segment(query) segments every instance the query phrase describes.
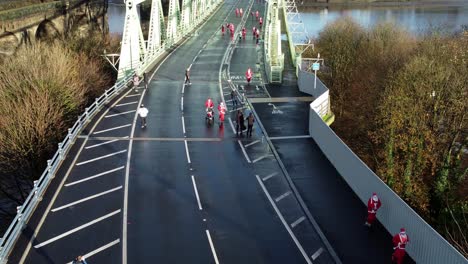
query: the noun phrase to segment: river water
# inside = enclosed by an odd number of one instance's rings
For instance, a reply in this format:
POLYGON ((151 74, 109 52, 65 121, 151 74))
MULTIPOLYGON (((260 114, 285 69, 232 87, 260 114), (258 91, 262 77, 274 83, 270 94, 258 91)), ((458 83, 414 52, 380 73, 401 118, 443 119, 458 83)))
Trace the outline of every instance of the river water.
POLYGON ((318 34, 327 24, 341 17, 348 16, 364 27, 369 28, 381 22, 391 22, 402 27, 413 34, 419 35, 441 29, 448 33, 460 31, 463 25, 468 25, 468 1, 465 3, 442 6, 419 6, 379 7, 371 7, 365 8, 361 7, 351 8, 328 8, 324 7, 316 8, 301 8, 299 3, 299 11, 308 34, 314 38, 318 36, 318 34))
MULTIPOLYGON (((416 34, 421 34, 435 27, 442 27, 449 32, 454 32, 460 30, 462 25, 468 25, 468 0, 463 4, 458 4, 442 6, 431 6, 377 7, 365 8, 361 7, 351 8, 327 8, 323 7, 317 8, 304 8, 298 4, 300 13, 308 34, 313 37, 317 37, 318 33, 324 28, 326 24, 335 20, 343 16, 349 16, 365 27, 370 27, 380 22, 391 21, 403 27, 409 31, 416 34)), ((125 11, 125 6, 122 0, 109 0, 108 13, 109 29, 111 33, 121 35, 123 30, 125 11)))

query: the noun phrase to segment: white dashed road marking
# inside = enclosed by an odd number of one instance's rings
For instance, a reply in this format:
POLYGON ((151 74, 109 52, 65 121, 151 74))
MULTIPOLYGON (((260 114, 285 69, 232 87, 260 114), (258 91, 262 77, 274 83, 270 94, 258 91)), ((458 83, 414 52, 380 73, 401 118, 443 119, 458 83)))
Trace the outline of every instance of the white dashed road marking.
POLYGON ((64 186, 68 187, 76 184, 90 180, 98 177, 106 175, 119 170, 121 170, 126 167, 124 166, 123 166, 107 171, 91 176, 77 181, 66 184, 64 186))
POLYGON ((52 238, 34 246, 36 249, 44 246, 62 238, 74 233, 80 230, 99 222, 105 219, 117 214, 121 212, 121 210, 120 209, 113 212, 96 219, 83 225, 77 227, 62 234, 52 238))
POLYGON ((127 127, 132 126, 132 124, 128 124, 126 125, 120 126, 108 129, 97 131, 92 134, 99 134, 115 130, 127 127))
POLYGON ((107 191, 102 192, 88 197, 84 198, 68 204, 55 208, 50 211, 55 212, 56 212, 69 207, 98 197, 115 191, 122 189, 122 185, 118 187, 114 188, 107 191))
POLYGON ((126 152, 128 150, 124 150, 116 152, 115 152, 107 155, 96 158, 89 160, 81 162, 76 164, 76 166, 78 166, 92 162, 94 162, 94 161, 106 158, 122 153, 126 152))

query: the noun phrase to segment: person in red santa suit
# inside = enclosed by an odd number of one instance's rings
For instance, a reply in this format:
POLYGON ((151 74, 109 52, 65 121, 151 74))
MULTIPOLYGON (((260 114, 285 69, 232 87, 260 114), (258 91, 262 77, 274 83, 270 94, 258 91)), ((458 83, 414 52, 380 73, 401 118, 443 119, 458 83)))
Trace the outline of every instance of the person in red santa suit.
POLYGON ((252 77, 252 72, 250 67, 249 67, 246 72, 245 75, 248 83, 249 85, 252 77))
POLYGON ((376 217, 377 210, 381 207, 381 202, 376 193, 373 193, 371 197, 369 198, 367 207, 368 213, 367 219, 365 223, 366 226, 370 227, 373 223, 375 221, 376 217))
POLYGON ((227 110, 227 108, 225 104, 223 103, 225 102, 221 102, 218 106, 219 115, 219 119, 220 123, 224 122, 225 117, 225 113, 227 110))
POLYGON ((225 30, 224 23, 221 27, 222 36, 224 36, 225 32, 225 30))
POLYGON ((407 236, 405 228, 401 228, 399 233, 394 236, 393 239, 393 246, 394 252, 392 255, 392 263, 401 264, 403 263, 403 260, 406 253, 405 248, 409 240, 408 236, 407 236))
POLYGON ((259 13, 258 9, 255 13, 256 18, 257 22, 259 18, 259 13))
POLYGON ((211 98, 209 96, 205 103, 205 107, 207 112, 209 112, 207 111, 214 108, 214 104, 211 98))
POLYGON ((239 16, 242 17, 243 15, 243 10, 241 7, 239 11, 239 16))
POLYGON ((252 29, 253 39, 255 39, 256 33, 256 29, 257 31, 256 27, 253 27, 252 29))
POLYGON ((235 13, 237 18, 239 15, 239 8, 236 8, 235 13))
POLYGON ((262 16, 261 18, 260 16, 259 21, 260 28, 262 28, 263 20, 262 16))
POLYGON ((244 26, 242 29, 242 37, 245 41, 246 31, 245 27, 244 26))

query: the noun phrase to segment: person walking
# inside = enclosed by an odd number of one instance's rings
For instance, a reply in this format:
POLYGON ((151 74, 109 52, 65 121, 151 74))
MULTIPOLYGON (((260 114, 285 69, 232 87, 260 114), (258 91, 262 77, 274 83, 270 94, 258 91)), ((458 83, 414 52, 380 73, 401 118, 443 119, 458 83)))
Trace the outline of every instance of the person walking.
POLYGON ((244 9, 240 8, 239 13, 240 17, 244 16, 243 15, 243 10, 244 9))
POLYGON ((222 27, 221 28, 222 36, 224 36, 225 32, 225 28, 224 24, 220 26, 222 27))
POLYGON ((368 208, 368 214, 367 219, 365 223, 366 226, 370 227, 373 223, 375 221, 376 217, 377 210, 381 207, 381 202, 376 193, 374 192, 368 201, 368 205, 367 210, 368 208))
POLYGON ((252 113, 249 113, 249 116, 247 118, 247 137, 252 137, 252 133, 253 125, 255 121, 254 117, 252 113))
POLYGON ((141 128, 145 128, 147 125, 147 121, 146 121, 148 113, 149 112, 147 108, 142 104, 141 104, 140 108, 139 108, 137 113, 138 113, 141 119, 141 128))
POLYGON ((75 258, 72 262, 72 264, 87 264, 87 263, 84 257, 83 256, 79 256, 75 258))
POLYGON ((393 249, 394 249, 394 253, 392 255, 392 263, 401 264, 403 263, 403 260, 406 253, 405 248, 409 240, 408 236, 407 236, 405 228, 401 228, 399 233, 394 236, 392 241, 394 246, 393 249))
POLYGON ((263 20, 263 19, 261 16, 259 19, 259 28, 262 28, 263 20))
POLYGON ((242 110, 238 110, 237 114, 237 118, 236 123, 237 121, 236 130, 236 135, 239 135, 240 132, 240 136, 243 136, 243 131, 245 127, 244 122, 244 116, 242 110))
POLYGON ((231 99, 233 107, 233 109, 237 109, 237 97, 234 89, 232 89, 230 95, 231 95, 231 99))
POLYGON ((149 80, 148 79, 147 72, 144 72, 143 75, 144 82, 145 88, 146 90, 148 88, 148 84, 149 80))
POLYGON ((222 100, 218 106, 219 118, 220 126, 224 121, 225 117, 225 113, 227 109, 227 108, 223 101, 222 100))
POLYGON ((185 72, 185 83, 183 84, 187 84, 187 82, 190 86, 191 85, 190 76, 190 70, 188 67, 185 72))
POLYGON ((250 85, 250 83, 252 76, 252 71, 250 67, 249 67, 246 72, 245 74, 247 82, 248 82, 248 85, 250 85))
POLYGON ((260 36, 260 32, 258 28, 257 27, 256 34, 256 43, 258 46, 260 36))
POLYGON ((133 87, 134 89, 138 89, 139 82, 139 78, 137 74, 135 72, 133 79, 133 87))

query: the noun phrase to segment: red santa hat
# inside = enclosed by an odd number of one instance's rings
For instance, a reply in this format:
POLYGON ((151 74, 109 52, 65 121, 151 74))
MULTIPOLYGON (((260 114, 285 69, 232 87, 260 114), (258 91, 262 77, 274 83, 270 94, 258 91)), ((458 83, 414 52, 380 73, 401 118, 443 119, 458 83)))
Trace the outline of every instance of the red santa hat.
POLYGON ((372 196, 373 201, 377 202, 378 201, 378 197, 376 193, 374 192, 372 196))
POLYGON ((400 231, 400 233, 405 234, 406 232, 405 228, 401 228, 400 231))

